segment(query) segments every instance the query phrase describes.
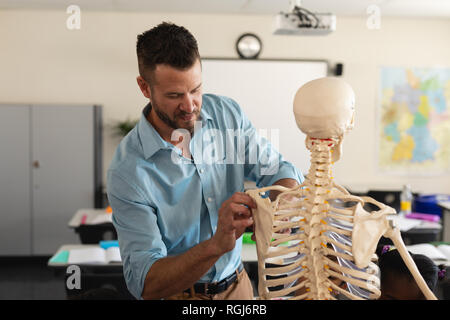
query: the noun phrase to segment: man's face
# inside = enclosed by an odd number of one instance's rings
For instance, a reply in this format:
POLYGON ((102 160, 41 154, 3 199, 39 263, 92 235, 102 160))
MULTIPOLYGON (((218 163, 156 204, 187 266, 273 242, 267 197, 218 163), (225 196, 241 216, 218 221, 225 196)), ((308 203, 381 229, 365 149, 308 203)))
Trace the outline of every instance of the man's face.
POLYGON ((157 65, 152 77, 150 88, 150 99, 153 109, 152 109, 161 121, 168 127, 172 129, 177 129, 181 128, 189 130, 192 134, 195 122, 199 119, 202 102, 202 82, 201 65, 198 59, 193 66, 185 70, 179 70, 164 64, 157 65))

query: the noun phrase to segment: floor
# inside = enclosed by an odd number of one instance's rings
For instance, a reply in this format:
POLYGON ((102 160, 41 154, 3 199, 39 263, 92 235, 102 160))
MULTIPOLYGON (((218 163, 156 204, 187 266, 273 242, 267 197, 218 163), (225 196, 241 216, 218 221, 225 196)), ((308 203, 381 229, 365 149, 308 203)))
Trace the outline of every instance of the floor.
MULTIPOLYGON (((10 258, 0 257, 0 300, 66 300, 68 297, 65 286, 66 286, 65 274, 61 272, 56 272, 47 266, 48 257, 36 257, 10 258)), ((81 295, 77 294, 70 296, 70 299, 105 299, 109 300, 120 299, 128 299, 132 296, 118 294, 106 285, 98 282, 98 277, 94 277, 95 281, 83 283, 84 288, 88 285, 96 287, 101 286, 102 289, 90 290, 85 294, 81 295)), ((257 274, 256 265, 246 264, 246 269, 251 279, 257 279, 257 274)), ((441 284, 437 289, 436 293, 439 299, 450 299, 449 292, 443 292, 441 284)), ((255 297, 257 294, 257 283, 252 281, 254 289, 255 297)), ((450 281, 447 274, 447 279, 446 284, 450 281)), ((114 286, 120 288, 120 284, 114 286)), ((446 285, 448 291, 449 284, 446 285)))
POLYGON ((8 258, 2 257, 0 260, 0 300, 66 300, 66 294, 64 284, 64 277, 55 275, 52 270, 48 268, 47 263, 49 257, 17 258, 8 258))
MULTIPOLYGON (((42 257, 0 257, 0 300, 54 300, 79 299, 130 299, 129 295, 118 295, 111 290, 107 286, 100 284, 96 281, 87 283, 82 283, 82 286, 102 286, 101 290, 91 290, 86 294, 82 295, 74 294, 69 297, 66 290, 66 280, 64 272, 57 272, 46 265, 50 257, 44 256, 42 257)), ((253 283, 256 295, 256 285, 253 283)), ((250 272, 255 272, 251 267, 250 272)))

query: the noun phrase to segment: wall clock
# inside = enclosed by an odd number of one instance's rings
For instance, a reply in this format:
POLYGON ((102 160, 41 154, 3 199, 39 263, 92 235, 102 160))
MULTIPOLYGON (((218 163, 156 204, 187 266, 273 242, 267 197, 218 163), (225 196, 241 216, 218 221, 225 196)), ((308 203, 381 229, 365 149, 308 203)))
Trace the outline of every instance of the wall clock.
POLYGON ((262 49, 262 43, 260 39, 257 35, 250 33, 245 33, 238 38, 236 42, 236 50, 239 56, 244 59, 256 59, 259 55, 262 49))

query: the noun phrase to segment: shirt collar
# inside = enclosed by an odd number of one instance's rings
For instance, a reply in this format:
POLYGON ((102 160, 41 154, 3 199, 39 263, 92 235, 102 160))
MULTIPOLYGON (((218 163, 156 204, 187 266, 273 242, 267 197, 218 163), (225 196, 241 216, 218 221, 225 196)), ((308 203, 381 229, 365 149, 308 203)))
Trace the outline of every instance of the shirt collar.
POLYGON ((168 148, 167 143, 161 138, 159 134, 151 124, 146 118, 151 109, 151 103, 149 103, 144 107, 138 126, 138 131, 141 144, 143 149, 145 159, 151 158, 150 157, 159 150, 168 148))
MULTIPOLYGON (((163 140, 157 131, 147 119, 147 117, 152 107, 150 102, 144 107, 138 126, 138 131, 140 140, 143 150, 145 158, 147 159, 151 157, 158 151, 162 149, 171 149, 173 146, 169 143, 163 140)), ((206 119, 204 120, 212 121, 213 119, 211 115, 202 107, 200 114, 201 116, 201 120, 206 119)))
POLYGON ((208 112, 207 108, 203 107, 205 106, 205 103, 202 103, 202 108, 200 112, 201 118, 201 120, 208 120, 213 121, 213 119, 209 112, 208 112))

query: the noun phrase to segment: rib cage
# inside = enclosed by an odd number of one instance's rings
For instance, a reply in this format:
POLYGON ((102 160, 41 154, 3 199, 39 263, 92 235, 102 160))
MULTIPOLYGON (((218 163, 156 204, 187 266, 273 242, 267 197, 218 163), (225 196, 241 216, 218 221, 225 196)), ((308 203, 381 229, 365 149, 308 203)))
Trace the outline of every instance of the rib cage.
POLYGON ((281 186, 276 186, 246 191, 257 203, 257 209, 253 211, 258 259, 258 288, 260 299, 336 299, 336 294, 341 294, 350 299, 377 299, 380 295, 379 271, 376 262, 375 248, 380 238, 383 235, 393 238, 395 244, 400 244, 397 238, 390 232, 392 228, 386 218, 386 214, 395 214, 395 210, 368 197, 357 197, 349 194, 345 188, 334 183, 331 174, 331 156, 336 140, 319 140, 307 138, 307 146, 311 153, 311 167, 303 184, 293 189, 288 189, 281 186), (281 192, 272 203, 265 193, 272 190, 281 192), (379 210, 368 212, 363 208, 367 202, 377 206, 379 210), (345 287, 337 285, 334 281, 345 283, 345 287), (287 229, 291 229, 291 233, 283 233, 287 229))

